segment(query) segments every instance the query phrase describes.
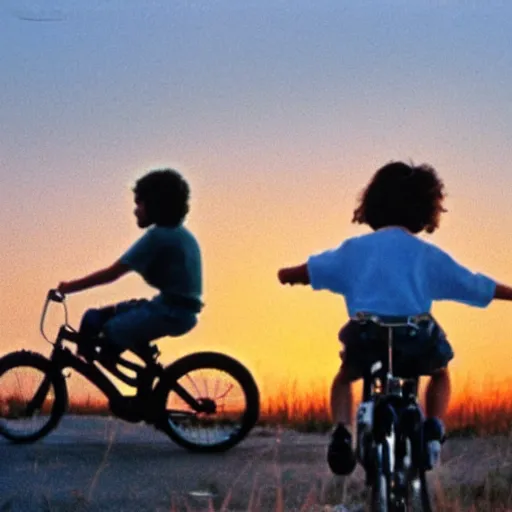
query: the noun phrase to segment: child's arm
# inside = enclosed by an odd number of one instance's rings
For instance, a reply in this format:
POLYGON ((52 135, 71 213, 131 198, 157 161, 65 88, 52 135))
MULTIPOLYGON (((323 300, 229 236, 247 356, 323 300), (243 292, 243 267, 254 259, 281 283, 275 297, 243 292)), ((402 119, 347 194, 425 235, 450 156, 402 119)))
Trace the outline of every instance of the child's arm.
POLYGON ((496 289, 494 295, 494 299, 511 301, 512 299, 512 288, 502 284, 497 283, 496 285, 496 289))
POLYGON ((58 286, 58 291, 63 294, 67 294, 84 290, 96 286, 109 283, 114 281, 132 269, 125 264, 118 261, 111 266, 88 275, 82 278, 66 282, 61 282, 58 286))
POLYGON ((281 284, 291 284, 289 285, 300 284, 306 285, 310 284, 310 276, 309 276, 307 264, 303 264, 298 266, 292 267, 283 268, 278 271, 278 278, 281 284))

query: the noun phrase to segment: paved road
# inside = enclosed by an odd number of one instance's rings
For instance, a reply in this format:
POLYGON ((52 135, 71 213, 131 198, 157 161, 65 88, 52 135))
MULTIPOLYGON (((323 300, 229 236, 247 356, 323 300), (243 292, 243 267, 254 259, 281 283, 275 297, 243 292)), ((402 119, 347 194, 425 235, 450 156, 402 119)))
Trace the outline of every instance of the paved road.
POLYGON ((119 511, 197 511, 208 510, 208 499, 202 493, 210 495, 215 510, 221 510, 224 503, 226 510, 276 510, 281 497, 286 510, 300 510, 307 500, 314 501, 312 492, 322 490, 330 478, 325 462, 326 435, 300 435, 295 433, 257 430, 238 446, 224 454, 206 455, 189 453, 176 445, 162 433, 142 424, 133 424, 106 418, 66 416, 54 432, 44 439, 30 445, 14 445, 0 439, 0 511, 119 511))
MULTIPOLYGON (((225 454, 208 455, 192 454, 177 446, 163 434, 143 424, 133 424, 105 418, 65 416, 55 431, 46 438, 31 445, 13 445, 0 438, 0 512, 164 512, 242 511, 247 512, 299 511, 317 512, 336 509, 322 507, 320 503, 339 504, 343 494, 352 512, 365 500, 362 468, 343 482, 332 477, 324 460, 328 437, 324 435, 302 435, 287 431, 282 432, 257 429, 242 443, 225 454), (212 503, 209 509, 209 500, 200 493, 210 495, 212 503)), ((508 436, 473 439, 449 439, 443 450, 443 464, 432 476, 436 486, 449 487, 471 484, 481 485, 487 476, 510 467, 511 442, 508 436)))

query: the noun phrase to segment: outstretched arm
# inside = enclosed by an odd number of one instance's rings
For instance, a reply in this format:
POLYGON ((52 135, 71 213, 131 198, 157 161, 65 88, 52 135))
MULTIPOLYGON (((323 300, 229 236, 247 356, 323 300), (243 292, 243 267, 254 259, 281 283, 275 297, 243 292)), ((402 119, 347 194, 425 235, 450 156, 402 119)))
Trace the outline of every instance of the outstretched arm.
POLYGON ((58 291, 63 294, 67 294, 84 290, 96 286, 113 282, 132 269, 125 264, 118 261, 113 264, 113 265, 88 275, 82 278, 66 282, 61 282, 58 286, 58 291))
POLYGON ((494 299, 512 301, 512 288, 508 286, 501 284, 497 283, 496 286, 495 294, 494 295, 494 299))
POLYGON ((289 285, 300 284, 306 285, 310 284, 310 279, 308 271, 307 265, 306 263, 301 265, 292 267, 283 268, 278 271, 278 278, 281 284, 291 284, 289 285))

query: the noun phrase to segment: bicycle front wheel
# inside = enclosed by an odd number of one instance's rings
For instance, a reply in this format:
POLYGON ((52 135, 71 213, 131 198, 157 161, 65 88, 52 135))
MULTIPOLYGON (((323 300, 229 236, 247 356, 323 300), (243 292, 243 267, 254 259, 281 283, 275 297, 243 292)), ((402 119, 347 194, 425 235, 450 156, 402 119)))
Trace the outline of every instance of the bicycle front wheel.
POLYGON ((374 454, 375 468, 374 473, 372 476, 372 481, 370 499, 370 512, 391 512, 389 506, 389 500, 390 484, 389 480, 390 476, 390 470, 389 445, 385 440, 384 442, 378 443, 374 448, 374 454))
POLYGON ((183 357, 168 367, 155 390, 158 408, 163 411, 163 419, 157 426, 179 445, 191 451, 204 452, 218 452, 227 450, 243 440, 255 424, 259 415, 259 393, 255 382, 249 371, 240 363, 234 359, 223 354, 208 352, 202 352, 183 357))
POLYGON ((55 371, 50 361, 39 354, 25 351, 19 351, 7 355, 0 359, 0 434, 11 441, 17 443, 28 443, 33 442, 48 434, 58 423, 65 411, 67 404, 67 388, 63 377, 60 372, 55 371))

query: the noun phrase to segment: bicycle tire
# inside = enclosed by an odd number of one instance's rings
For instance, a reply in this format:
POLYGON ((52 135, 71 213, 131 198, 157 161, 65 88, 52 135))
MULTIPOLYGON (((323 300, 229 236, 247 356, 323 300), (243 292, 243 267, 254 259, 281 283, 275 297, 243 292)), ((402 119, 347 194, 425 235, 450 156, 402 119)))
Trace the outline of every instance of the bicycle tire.
POLYGON ((420 484, 420 500, 422 508, 422 512, 432 512, 432 506, 430 492, 428 484, 426 472, 422 469, 419 476, 420 484))
POLYGON ((389 462, 389 448, 387 442, 382 442, 375 446, 374 451, 375 470, 372 479, 370 499, 370 512, 391 512, 389 506, 389 491, 390 487, 389 478, 390 473, 389 462), (382 449, 379 455, 379 447, 383 448, 382 449))
MULTIPOLYGON (((254 426, 259 416, 259 392, 256 384, 250 372, 238 361, 224 354, 212 352, 199 352, 181 358, 167 367, 154 392, 156 406, 162 415, 162 421, 158 422, 157 427, 168 435, 174 442, 190 451, 206 453, 220 452, 228 450, 243 440, 254 426), (202 370, 215 370, 223 372, 232 378, 240 386, 244 396, 245 405, 240 417, 240 425, 230 435, 215 442, 204 442, 188 437, 177 425, 172 419, 172 412, 167 413, 167 403, 169 396, 173 391, 174 384, 193 372, 202 370)), ((203 427, 194 426, 196 433, 203 427)))
MULTIPOLYGON (((47 435, 56 427, 67 408, 68 396, 65 380, 61 373, 55 369, 50 360, 37 353, 22 350, 8 354, 0 359, 0 434, 10 441, 18 444, 34 442, 47 435), (23 368, 29 368, 37 371, 43 376, 40 386, 45 379, 50 379, 48 389, 42 399, 45 400, 53 387, 53 400, 46 414, 39 416, 44 422, 41 427, 30 433, 22 433, 12 430, 12 424, 24 416, 16 417, 15 409, 22 410, 19 396, 7 396, 8 390, 6 373, 23 368), (9 428, 8 422, 11 422, 11 428, 9 428)), ((20 378, 16 377, 17 386, 21 387, 20 378)), ((35 414, 31 414, 30 419, 34 418, 35 414)))
MULTIPOLYGON (((420 467, 414 466, 409 473, 407 480, 407 505, 406 512, 432 512, 431 498, 428 486, 427 477, 425 469, 420 464, 420 467)), ((409 447, 414 446, 415 440, 409 438, 409 447)), ((421 461, 421 458, 415 457, 412 460, 421 461)))

